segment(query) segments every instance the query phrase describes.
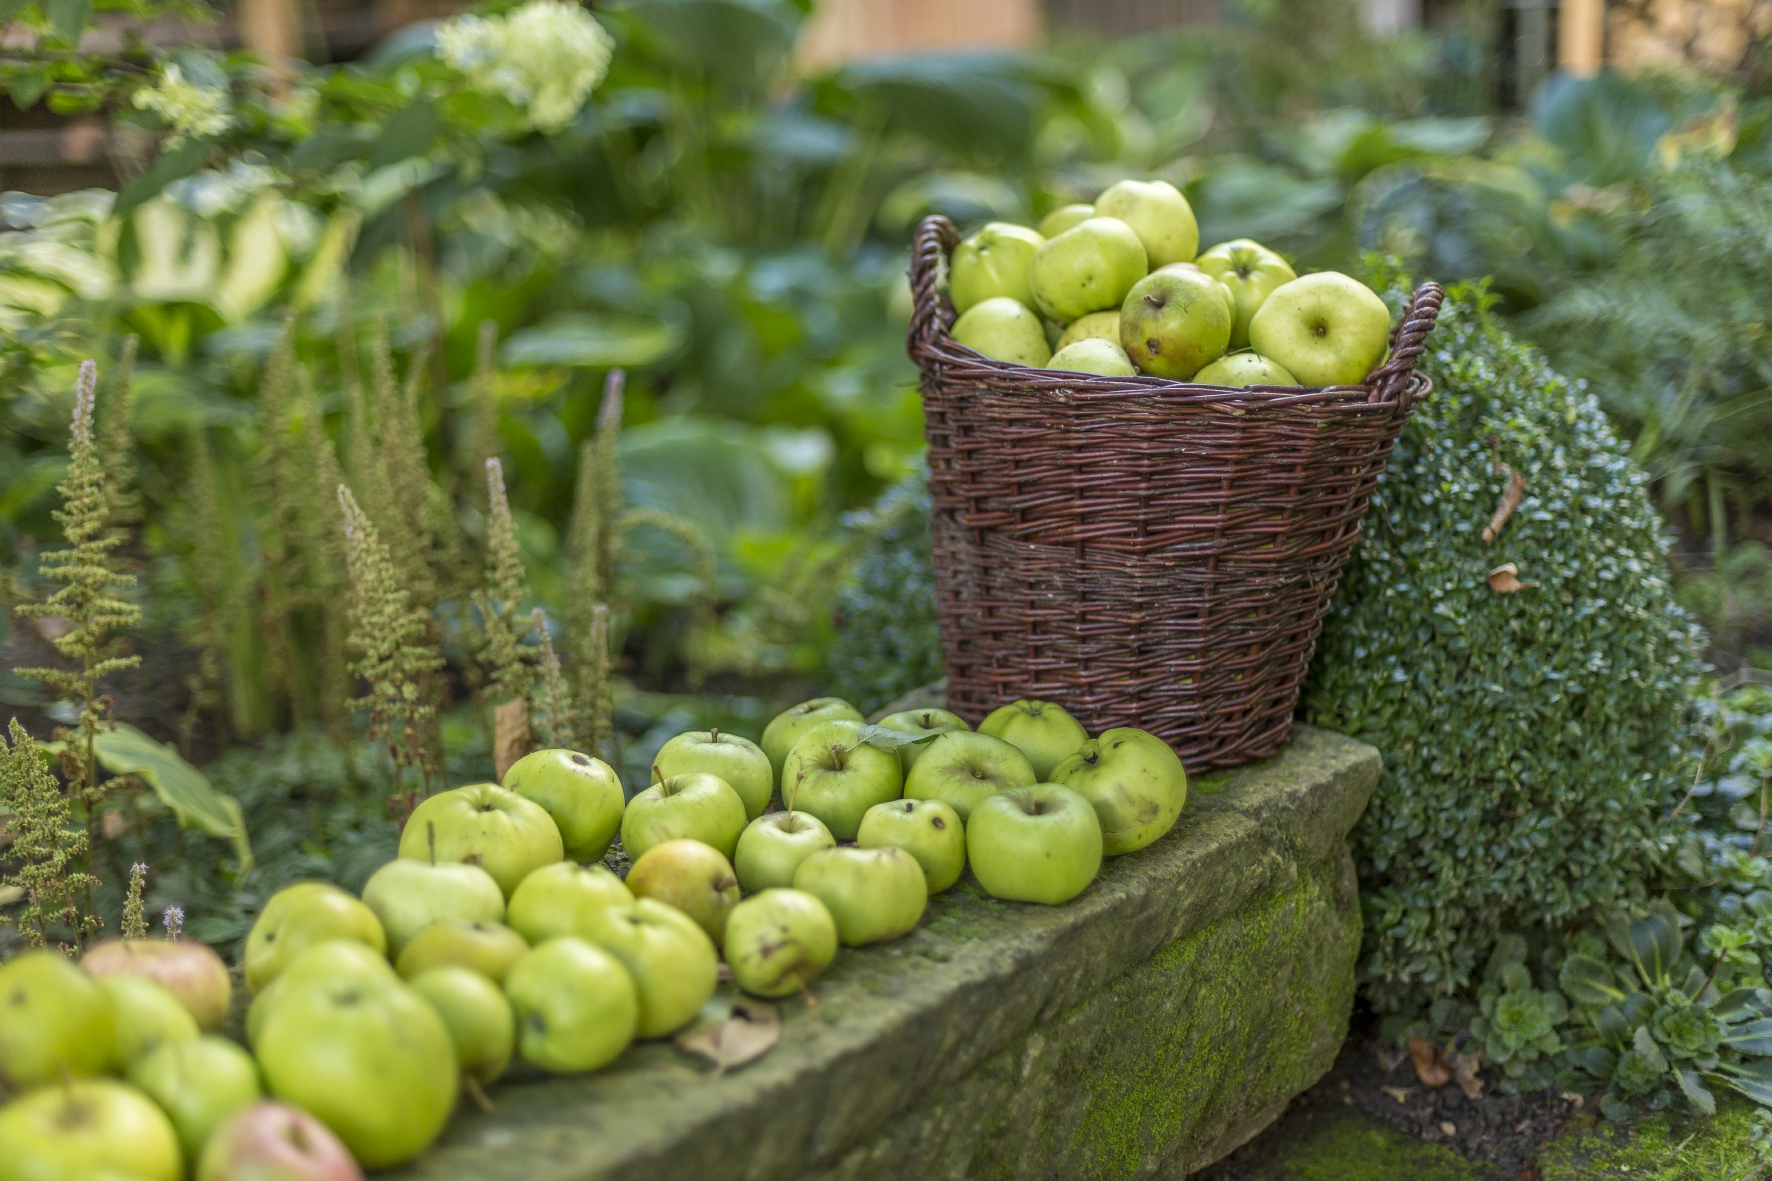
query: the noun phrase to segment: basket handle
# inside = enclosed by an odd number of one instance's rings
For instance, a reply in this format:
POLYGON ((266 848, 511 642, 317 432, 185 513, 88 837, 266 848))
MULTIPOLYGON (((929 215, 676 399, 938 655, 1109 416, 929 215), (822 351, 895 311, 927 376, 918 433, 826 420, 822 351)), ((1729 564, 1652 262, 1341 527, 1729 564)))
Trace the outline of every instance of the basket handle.
POLYGON ((937 285, 942 260, 959 242, 958 230, 947 217, 938 214, 926 217, 919 223, 914 240, 910 270, 913 310, 910 332, 911 340, 926 345, 931 344, 945 328, 937 285))
POLYGON ((1369 376, 1366 383, 1373 388, 1367 400, 1375 404, 1396 399, 1400 411, 1408 411, 1408 381, 1425 349, 1425 340, 1434 328, 1444 297, 1443 287, 1436 282, 1428 281, 1416 289, 1403 315, 1392 331, 1390 358, 1369 376))

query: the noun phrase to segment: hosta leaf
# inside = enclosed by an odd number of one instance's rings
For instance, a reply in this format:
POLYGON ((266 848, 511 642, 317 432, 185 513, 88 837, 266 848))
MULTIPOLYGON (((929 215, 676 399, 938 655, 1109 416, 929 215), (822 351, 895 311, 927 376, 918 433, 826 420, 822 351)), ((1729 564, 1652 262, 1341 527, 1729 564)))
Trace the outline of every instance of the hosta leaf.
POLYGON ((206 777, 169 746, 163 745, 131 726, 119 722, 111 729, 100 732, 93 747, 101 764, 115 775, 133 775, 143 780, 177 816, 181 825, 189 825, 233 843, 243 873, 251 869, 253 859, 241 809, 233 797, 217 792, 206 777))
POLYGON ((659 320, 625 313, 566 312, 557 315, 542 324, 515 332, 501 349, 501 358, 506 366, 557 366, 599 368, 637 368, 654 363, 674 353, 682 343, 685 334, 676 326, 659 320))

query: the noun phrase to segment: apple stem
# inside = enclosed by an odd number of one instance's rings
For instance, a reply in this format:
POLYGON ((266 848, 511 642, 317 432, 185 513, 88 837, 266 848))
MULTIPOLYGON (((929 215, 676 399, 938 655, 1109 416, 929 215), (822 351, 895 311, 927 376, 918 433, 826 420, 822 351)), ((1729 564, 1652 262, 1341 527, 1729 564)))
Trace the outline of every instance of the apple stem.
POLYGON ((434 821, 427 820, 427 838, 430 863, 432 867, 436 867, 436 852, 435 848, 436 842, 434 821))
POLYGON ((668 790, 665 786, 666 782, 665 778, 657 765, 653 763, 652 768, 653 774, 658 785, 665 794, 669 794, 668 790))
POLYGON ((810 991, 804 979, 798 979, 796 982, 800 992, 808 1008, 814 1008, 818 1007, 819 1003, 816 997, 810 991))
POLYGON ((462 1077, 462 1087, 470 1099, 482 1113, 489 1114, 493 1112, 494 1105, 475 1078, 471 1075, 464 1073, 462 1077))
POLYGON ((710 731, 710 742, 718 744, 720 738, 719 731, 717 727, 713 727, 710 731))

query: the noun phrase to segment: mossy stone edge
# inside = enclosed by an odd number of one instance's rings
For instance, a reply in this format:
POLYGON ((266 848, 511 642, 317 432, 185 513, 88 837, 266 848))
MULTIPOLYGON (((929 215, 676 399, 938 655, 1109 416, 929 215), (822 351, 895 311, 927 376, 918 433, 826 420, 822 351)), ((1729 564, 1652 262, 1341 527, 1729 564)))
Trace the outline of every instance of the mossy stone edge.
POLYGON ((893 944, 845 952, 817 987, 818 1007, 784 1001, 782 1042, 759 1062, 720 1077, 667 1043, 641 1044, 596 1075, 511 1081, 496 1090, 491 1114, 461 1112, 438 1146, 394 1177, 545 1181, 809 1178, 849 1181, 887 1179, 1184 1176, 1242 1143, 1329 1068, 1346 1031, 1361 933, 1354 870, 1344 842, 1380 775, 1378 752, 1341 736, 1300 726, 1281 757, 1238 770, 1216 793, 1194 793, 1174 832, 1147 850, 1111 861, 1085 894, 1059 909, 994 901, 969 878, 934 901, 915 933, 893 944))

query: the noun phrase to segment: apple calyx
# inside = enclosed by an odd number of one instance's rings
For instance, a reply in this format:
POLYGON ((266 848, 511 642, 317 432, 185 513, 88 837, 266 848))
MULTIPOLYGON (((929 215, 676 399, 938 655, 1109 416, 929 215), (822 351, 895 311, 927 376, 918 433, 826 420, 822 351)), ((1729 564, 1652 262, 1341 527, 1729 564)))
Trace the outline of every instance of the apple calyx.
POLYGON ((720 734, 717 727, 710 727, 710 743, 715 744, 719 743, 720 739, 720 734))

